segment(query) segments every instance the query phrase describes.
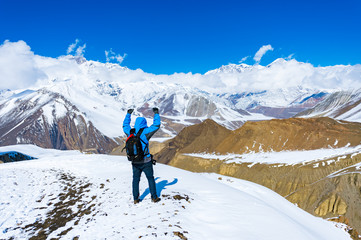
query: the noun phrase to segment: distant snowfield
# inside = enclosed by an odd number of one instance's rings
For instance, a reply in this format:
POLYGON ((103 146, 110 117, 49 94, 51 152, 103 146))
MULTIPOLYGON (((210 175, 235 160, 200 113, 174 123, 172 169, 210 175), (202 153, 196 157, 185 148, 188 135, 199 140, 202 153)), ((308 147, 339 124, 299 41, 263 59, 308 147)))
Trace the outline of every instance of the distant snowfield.
POLYGON ((77 236, 81 239, 150 239, 180 239, 183 235, 189 239, 247 239, 251 240, 268 239, 318 239, 351 239, 344 230, 337 228, 335 224, 309 214, 289 202, 271 190, 251 182, 213 174, 197 174, 160 164, 154 167, 158 193, 162 196, 162 201, 156 204, 151 203, 146 178, 142 175, 141 192, 143 200, 140 204, 134 205, 132 200, 131 191, 132 172, 130 164, 125 157, 101 155, 85 155, 75 151, 46 150, 30 145, 0 147, 0 152, 17 151, 39 158, 35 160, 4 164, 0 164, 0 239, 8 239, 14 236, 17 239, 28 239, 32 236, 49 236, 46 238, 72 239, 77 236))
POLYGON ((265 164, 283 164, 290 165, 304 163, 308 163, 314 161, 324 160, 332 158, 341 156, 345 156, 349 154, 356 154, 361 153, 361 145, 354 147, 333 148, 302 151, 292 151, 270 152, 254 152, 243 154, 233 154, 221 155, 215 154, 201 153, 183 154, 185 155, 202 158, 209 159, 216 159, 224 161, 227 163, 251 163, 250 167, 254 164, 258 163, 265 164))

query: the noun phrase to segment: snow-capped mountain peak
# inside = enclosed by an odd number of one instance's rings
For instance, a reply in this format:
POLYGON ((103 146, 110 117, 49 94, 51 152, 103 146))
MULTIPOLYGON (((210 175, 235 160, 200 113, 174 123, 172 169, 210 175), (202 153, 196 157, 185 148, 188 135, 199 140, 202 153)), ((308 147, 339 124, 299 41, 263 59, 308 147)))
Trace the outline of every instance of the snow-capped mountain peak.
MULTIPOLYGON (((270 68, 276 66, 283 66, 289 62, 285 59, 283 58, 278 58, 272 62, 265 67, 270 68)), ((293 61, 298 62, 296 61, 291 59, 291 60, 288 61, 293 61)))
POLYGON ((254 68, 258 68, 258 66, 247 65, 247 64, 242 63, 240 64, 233 64, 223 65, 219 68, 217 69, 211 70, 205 73, 205 75, 216 74, 233 74, 242 73, 246 71, 250 71, 254 68))

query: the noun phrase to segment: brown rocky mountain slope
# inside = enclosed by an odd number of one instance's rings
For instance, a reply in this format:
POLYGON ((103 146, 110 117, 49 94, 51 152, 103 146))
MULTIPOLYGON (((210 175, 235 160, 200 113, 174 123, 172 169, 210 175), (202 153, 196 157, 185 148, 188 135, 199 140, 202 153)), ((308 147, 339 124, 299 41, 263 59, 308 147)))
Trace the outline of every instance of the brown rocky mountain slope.
POLYGON ((217 146, 215 151, 221 153, 243 153, 249 151, 269 151, 298 150, 308 150, 333 147, 343 147, 350 143, 350 146, 360 145, 361 136, 361 124, 335 120, 330 118, 322 117, 324 118, 310 118, 306 119, 302 118, 280 119, 275 119, 267 121, 251 122, 247 122, 240 128, 236 130, 217 146))
POLYGON ((165 143, 167 147, 160 151, 156 156, 159 161, 163 163, 168 163, 174 158, 177 153, 183 153, 206 152, 213 152, 217 147, 226 137, 232 133, 232 131, 218 124, 212 120, 208 119, 200 124, 193 125, 185 128, 174 138, 170 140, 165 143))
POLYGON ((165 147, 154 156, 160 162, 195 172, 212 172, 248 180, 265 186, 277 192, 310 213, 314 215, 326 218, 336 218, 352 226, 354 238, 358 238, 355 230, 361 233, 361 184, 360 169, 353 171, 343 171, 344 174, 334 175, 334 173, 346 168, 352 169, 353 165, 361 162, 361 154, 356 153, 343 156, 297 164, 268 164, 230 163, 217 159, 210 159, 191 156, 185 153, 214 152, 222 154, 229 152, 241 154, 245 152, 274 150, 274 151, 328 148, 333 147, 355 146, 361 143, 361 124, 355 123, 342 122, 327 118, 319 118, 315 119, 295 119, 275 120, 247 123, 242 127, 232 132, 209 120, 203 123, 183 129, 178 136, 164 143, 165 147), (212 135, 213 126, 216 134, 212 135))
POLYGON ((16 106, 10 111, 3 111, 4 113, 0 118, 0 146, 19 144, 27 144, 31 143, 44 148, 51 148, 64 150, 67 149, 73 149, 85 152, 102 153, 109 153, 112 149, 118 145, 114 140, 102 134, 99 130, 95 128, 92 122, 87 120, 85 114, 79 111, 79 109, 66 99, 59 94, 39 89, 38 94, 33 93, 34 97, 30 97, 22 99, 13 99, 11 103, 3 102, 0 106, 0 110, 6 109, 10 106, 16 106), (65 114, 56 111, 62 109, 65 114))
POLYGON ((165 143, 167 147, 160 151, 157 156, 160 162, 167 163, 172 160, 176 153, 198 153, 200 152, 226 154, 227 153, 237 153, 239 154, 248 152, 298 150, 310 150, 323 148, 351 146, 359 145, 361 141, 361 124, 343 121, 339 121, 326 117, 305 119, 301 118, 281 119, 275 119, 266 121, 252 122, 247 122, 239 129, 232 131, 221 126, 212 120, 208 119, 200 124, 195 125, 185 128, 174 138, 165 143))

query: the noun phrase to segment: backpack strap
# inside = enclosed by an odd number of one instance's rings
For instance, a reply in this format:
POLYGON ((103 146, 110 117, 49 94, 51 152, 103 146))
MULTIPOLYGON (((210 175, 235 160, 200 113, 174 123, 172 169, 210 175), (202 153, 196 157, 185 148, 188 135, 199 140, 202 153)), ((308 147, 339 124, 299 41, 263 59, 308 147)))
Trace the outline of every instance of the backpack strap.
POLYGON ((134 137, 134 134, 132 134, 127 138, 126 142, 132 137, 134 137))
POLYGON ((148 144, 143 141, 140 137, 140 136, 145 128, 141 128, 138 132, 136 136, 140 138, 139 139, 144 145, 145 143, 145 147, 143 151, 144 151, 145 154, 148 150, 148 154, 149 153, 149 149, 148 144))
POLYGON ((140 137, 140 136, 142 133, 144 129, 145 128, 141 128, 136 135, 136 137, 140 137))
MULTIPOLYGON (((126 140, 126 144, 130 138, 135 136, 134 135, 132 132, 132 135, 131 133, 127 139, 126 140)), ((126 146, 124 146, 124 148, 120 151, 123 152, 126 148, 126 146)))

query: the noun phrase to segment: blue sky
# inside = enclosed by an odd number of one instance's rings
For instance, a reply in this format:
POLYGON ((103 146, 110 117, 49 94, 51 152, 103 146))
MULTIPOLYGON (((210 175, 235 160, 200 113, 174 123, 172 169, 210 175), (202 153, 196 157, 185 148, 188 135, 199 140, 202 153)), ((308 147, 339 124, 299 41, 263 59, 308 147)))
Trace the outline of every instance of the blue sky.
POLYGON ((140 1, 134 0, 120 1, 46 0, 0 0, 0 40, 2 44, 6 40, 14 41, 24 40, 37 55, 56 57, 66 54, 69 45, 79 39, 79 46, 86 44, 84 56, 88 59, 106 62, 105 51, 112 49, 115 54, 127 55, 121 65, 134 69, 140 68, 147 72, 159 74, 171 74, 175 72, 185 72, 202 73, 229 63, 239 63, 242 58, 249 56, 245 63, 254 64, 253 56, 263 45, 272 45, 273 51, 267 51, 259 63, 265 65, 280 57, 286 58, 292 54, 296 60, 311 63, 316 66, 324 66, 340 64, 361 64, 361 0, 327 1, 227 1, 196 1, 182 0, 140 1))

